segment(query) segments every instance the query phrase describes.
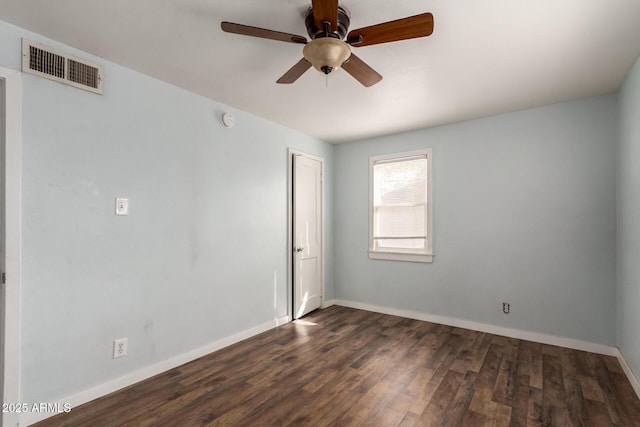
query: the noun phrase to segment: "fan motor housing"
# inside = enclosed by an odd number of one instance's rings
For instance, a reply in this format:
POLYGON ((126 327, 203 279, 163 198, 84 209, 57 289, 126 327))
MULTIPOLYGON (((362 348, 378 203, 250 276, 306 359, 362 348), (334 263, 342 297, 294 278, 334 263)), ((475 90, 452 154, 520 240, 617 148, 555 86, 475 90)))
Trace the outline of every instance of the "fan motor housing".
POLYGON ((305 18, 305 23, 309 37, 313 40, 317 38, 328 37, 337 38, 341 40, 344 39, 347 34, 350 23, 350 12, 345 8, 339 5, 338 10, 338 22, 336 31, 326 34, 323 28, 319 28, 316 26, 312 8, 309 9, 305 18))

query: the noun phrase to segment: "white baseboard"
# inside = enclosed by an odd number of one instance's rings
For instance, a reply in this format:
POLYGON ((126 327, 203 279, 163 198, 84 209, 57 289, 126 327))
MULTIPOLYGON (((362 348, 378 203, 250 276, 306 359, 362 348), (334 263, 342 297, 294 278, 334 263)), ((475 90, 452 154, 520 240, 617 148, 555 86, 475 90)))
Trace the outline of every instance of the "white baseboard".
POLYGON ((618 354, 616 355, 622 368, 630 382, 638 398, 640 398, 640 381, 638 377, 631 368, 626 361, 622 353, 618 348, 618 354))
POLYGON ((351 301, 336 299, 334 304, 342 306, 419 320, 488 333, 546 344, 558 346, 600 354, 611 356, 618 356, 619 350, 615 347, 567 338, 508 328, 449 317, 436 315, 420 312, 377 306, 351 301))
MULTIPOLYGON (((55 402, 59 408, 63 408, 66 403, 73 408, 151 377, 177 367, 211 353, 289 322, 288 316, 284 316, 214 342, 186 353, 168 359, 89 389, 80 392, 55 402)), ((28 426, 58 414, 57 413, 41 412, 29 412, 21 415, 19 426, 28 426)))
POLYGON ((331 299, 323 302, 321 308, 324 309, 332 306, 335 305, 336 301, 335 299, 331 299))

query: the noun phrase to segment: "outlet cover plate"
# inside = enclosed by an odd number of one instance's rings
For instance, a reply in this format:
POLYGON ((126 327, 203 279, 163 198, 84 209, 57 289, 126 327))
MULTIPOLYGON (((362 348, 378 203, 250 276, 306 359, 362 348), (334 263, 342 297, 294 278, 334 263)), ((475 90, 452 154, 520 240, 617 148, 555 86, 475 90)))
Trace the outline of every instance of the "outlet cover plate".
POLYGON ((121 338, 123 339, 118 339, 114 341, 113 355, 113 359, 123 357, 127 355, 127 338, 121 338))

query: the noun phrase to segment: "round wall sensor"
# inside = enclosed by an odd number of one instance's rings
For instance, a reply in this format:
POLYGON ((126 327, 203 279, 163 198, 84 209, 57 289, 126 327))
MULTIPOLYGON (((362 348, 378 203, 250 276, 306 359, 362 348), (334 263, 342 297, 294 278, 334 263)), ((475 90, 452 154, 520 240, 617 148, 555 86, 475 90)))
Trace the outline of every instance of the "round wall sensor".
POLYGON ((222 122, 225 127, 230 128, 234 126, 235 122, 235 117, 230 113, 224 113, 222 117, 222 122))

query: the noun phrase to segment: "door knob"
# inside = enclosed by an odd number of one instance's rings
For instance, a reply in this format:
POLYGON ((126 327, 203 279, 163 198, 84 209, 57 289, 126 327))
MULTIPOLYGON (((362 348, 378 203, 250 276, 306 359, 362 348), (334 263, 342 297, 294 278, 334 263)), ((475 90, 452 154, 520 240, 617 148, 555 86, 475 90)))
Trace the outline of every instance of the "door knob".
POLYGON ((294 251, 297 252, 301 252, 305 249, 302 247, 294 247, 294 251))

